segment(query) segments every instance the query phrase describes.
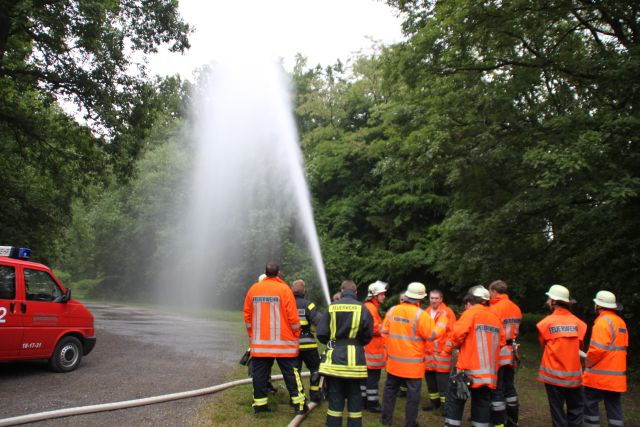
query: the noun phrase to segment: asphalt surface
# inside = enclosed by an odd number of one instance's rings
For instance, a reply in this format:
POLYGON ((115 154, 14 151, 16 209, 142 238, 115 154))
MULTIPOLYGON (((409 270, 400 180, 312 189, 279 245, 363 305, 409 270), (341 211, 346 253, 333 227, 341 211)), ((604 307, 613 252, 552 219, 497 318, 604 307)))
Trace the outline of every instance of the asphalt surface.
MULTIPOLYGON (((60 374, 50 371, 46 361, 0 363, 0 418, 4 418, 59 409, 142 398, 209 387, 226 381, 225 373, 234 368, 246 345, 246 338, 239 327, 231 322, 196 319, 163 313, 158 311, 120 305, 87 304, 95 317, 97 343, 93 351, 83 359, 79 368, 73 372, 60 374)), ((29 424, 36 426, 186 426, 193 425, 198 408, 212 398, 205 396, 148 406, 62 418, 29 424)))

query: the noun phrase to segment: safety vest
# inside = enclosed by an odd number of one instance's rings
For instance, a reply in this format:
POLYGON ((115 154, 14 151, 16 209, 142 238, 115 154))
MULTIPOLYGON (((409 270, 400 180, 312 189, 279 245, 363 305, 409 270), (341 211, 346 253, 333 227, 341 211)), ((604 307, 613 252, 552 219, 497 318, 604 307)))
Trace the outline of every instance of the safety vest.
POLYGON ((373 322, 371 315, 361 302, 357 301, 354 292, 342 291, 342 298, 338 301, 329 305, 327 312, 321 318, 317 328, 317 336, 319 341, 328 345, 320 365, 319 372, 324 375, 346 378, 367 378, 367 368, 366 364, 364 346, 370 342, 372 336, 373 322))
POLYGON ((364 305, 367 308, 371 315, 373 320, 373 336, 371 342, 365 346, 365 354, 367 369, 377 370, 384 369, 386 362, 386 358, 384 346, 384 339, 381 334, 382 319, 379 312, 379 301, 374 297, 370 300, 365 302, 364 305))
POLYGON ((245 323, 250 340, 251 357, 297 357, 299 349, 300 323, 294 295, 288 285, 278 277, 269 277, 252 285, 245 298, 243 311, 245 323))
MULTIPOLYGON (((447 306, 442 302, 435 315, 434 321, 437 326, 445 329, 445 333, 441 335, 437 340, 426 342, 425 363, 425 367, 427 371, 441 372, 446 373, 451 372, 452 354, 452 344, 451 339, 456 318, 455 313, 447 306)), ((429 306, 425 311, 430 311, 429 306)))
POLYGON ((488 387, 494 390, 497 386, 498 352, 500 347, 505 341, 504 335, 499 318, 482 304, 475 304, 463 312, 454 325, 452 337, 453 346, 460 348, 456 367, 458 371, 464 371, 472 381, 471 388, 488 387))
POLYGON ((386 371, 398 377, 415 379, 424 377, 425 368, 424 359, 426 341, 436 339, 445 332, 445 328, 438 328, 429 314, 414 304, 408 302, 404 302, 391 308, 386 314, 382 328, 382 334, 385 340, 387 355, 386 371))
POLYGON ((316 326, 320 318, 320 314, 315 304, 311 303, 302 295, 294 294, 301 327, 300 344, 300 351, 317 349, 318 345, 311 329, 312 325, 316 326))
POLYGON ((537 325, 540 343, 543 349, 543 354, 537 379, 544 383, 569 388, 574 388, 581 386, 582 369, 579 352, 582 346, 587 327, 585 323, 574 315, 567 309, 562 307, 557 307, 552 314, 541 320, 537 325))
POLYGON ((499 366, 517 366, 517 356, 516 354, 517 348, 514 349, 515 341, 519 334, 519 328, 522 321, 522 313, 519 307, 513 302, 512 302, 507 294, 499 294, 491 299, 489 309, 502 321, 502 326, 505 332, 505 345, 501 346, 499 353, 499 366))
POLYGON ((598 317, 596 318, 592 332, 591 339, 585 362, 585 371, 582 378, 582 385, 598 389, 616 392, 626 392, 627 388, 626 369, 626 361, 628 342, 628 331, 624 320, 611 310, 602 310, 598 317))

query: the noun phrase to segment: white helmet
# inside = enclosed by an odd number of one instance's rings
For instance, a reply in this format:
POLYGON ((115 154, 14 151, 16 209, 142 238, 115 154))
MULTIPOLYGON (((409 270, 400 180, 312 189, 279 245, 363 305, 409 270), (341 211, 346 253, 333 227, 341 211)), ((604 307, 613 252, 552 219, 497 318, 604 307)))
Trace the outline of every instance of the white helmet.
POLYGON ((262 281, 267 277, 266 274, 262 273, 264 274, 261 274, 258 278, 258 282, 261 282, 262 281))
POLYGON ((611 292, 604 290, 600 290, 596 295, 595 299, 593 300, 596 305, 604 308, 617 309, 618 307, 615 295, 611 292))
POLYGON ((384 282, 377 280, 377 281, 369 285, 368 290, 368 294, 371 296, 375 296, 379 294, 384 293, 388 290, 387 289, 388 284, 384 282))
POLYGON ((470 290, 471 295, 482 298, 484 300, 489 301, 491 297, 490 296, 490 292, 484 286, 480 285, 478 286, 472 287, 470 290))
POLYGON ((570 295, 569 290, 565 287, 561 285, 556 285, 551 286, 546 294, 550 299, 559 301, 563 301, 569 303, 571 303, 570 295))
POLYGON ((424 284, 417 282, 413 282, 408 285, 405 295, 408 298, 419 300, 424 299, 426 295, 426 288, 424 284))

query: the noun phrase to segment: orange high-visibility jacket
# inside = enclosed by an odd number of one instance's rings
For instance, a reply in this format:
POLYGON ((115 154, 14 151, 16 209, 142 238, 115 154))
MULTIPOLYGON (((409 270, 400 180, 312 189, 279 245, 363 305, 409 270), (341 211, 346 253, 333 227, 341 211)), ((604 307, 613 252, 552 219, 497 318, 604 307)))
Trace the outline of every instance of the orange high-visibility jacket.
POLYGON ((278 277, 268 277, 263 280, 252 285, 247 293, 244 304, 244 318, 250 341, 251 357, 297 357, 299 352, 300 323, 295 299, 293 293, 287 284, 278 277))
POLYGON ((538 380, 544 383, 569 388, 574 388, 581 385, 582 368, 579 353, 586 333, 587 325, 567 309, 562 307, 557 307, 552 314, 538 322, 539 340, 543 350, 543 354, 538 375, 538 380))
MULTIPOLYGON (((445 333, 441 335, 437 340, 426 342, 425 365, 427 371, 431 371, 447 373, 451 371, 452 353, 452 344, 451 340, 456 319, 455 313, 445 303, 441 303, 436 313, 434 320, 437 326, 445 328, 445 333)), ((430 307, 425 309, 429 314, 430 307)))
POLYGON ((593 328, 589 348, 587 353, 585 371, 582 378, 582 385, 598 389, 624 393, 627 389, 626 368, 626 361, 628 342, 628 332, 624 320, 611 310, 602 310, 600 314, 596 319, 593 328))
POLYGON ((384 338, 387 355, 386 371, 394 375, 403 378, 423 378, 425 369, 424 358, 426 341, 437 339, 445 330, 436 326, 430 315, 416 305, 408 302, 404 302, 391 308, 386 314, 382 328, 382 334, 384 338))
POLYGON ((522 313, 520 308, 513 302, 512 302, 507 294, 501 294, 492 298, 490 302, 490 310, 501 320, 503 328, 505 332, 506 344, 500 348, 499 357, 499 366, 516 366, 517 364, 514 354, 514 350, 513 345, 519 334, 519 328, 522 321, 522 313))
POLYGON ((384 368, 386 363, 386 358, 384 346, 384 339, 381 334, 382 320, 379 311, 379 301, 374 297, 370 300, 365 302, 364 304, 371 314, 373 321, 373 336, 369 344, 364 347, 367 369, 379 370, 384 368))
POLYGON ((476 304, 463 312, 459 319, 455 323, 452 336, 452 343, 454 347, 460 347, 456 368, 460 371, 464 371, 472 380, 471 388, 477 388, 485 386, 495 390, 497 384, 498 354, 500 346, 504 344, 505 340, 504 332, 501 327, 501 323, 497 316, 489 310, 489 308, 481 304, 476 304))

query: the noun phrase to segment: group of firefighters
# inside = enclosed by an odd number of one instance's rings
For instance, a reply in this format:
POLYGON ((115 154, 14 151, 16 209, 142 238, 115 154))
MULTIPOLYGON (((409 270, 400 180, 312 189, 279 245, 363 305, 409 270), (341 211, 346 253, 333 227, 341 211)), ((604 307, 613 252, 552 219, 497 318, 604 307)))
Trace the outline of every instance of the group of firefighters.
MULTIPOLYGON (((382 425, 392 425, 397 396, 406 396, 404 426, 417 426, 422 378, 426 380, 429 400, 422 409, 426 411, 441 410, 445 426, 461 426, 466 399, 471 398, 471 422, 473 426, 517 426, 519 403, 514 381, 519 359, 517 339, 522 319, 522 310, 508 297, 508 285, 499 279, 488 286, 473 286, 463 298, 464 310, 459 317, 443 302, 443 293, 435 288, 428 293, 428 306, 420 307, 428 292, 422 283, 412 282, 400 296, 400 303, 393 306, 383 315, 380 308, 387 294, 387 284, 379 280, 369 285, 365 303, 357 300, 357 285, 352 281, 345 281, 324 314, 305 298, 304 281, 296 280, 290 288, 280 277, 277 263, 268 263, 260 280, 249 289, 244 302, 244 317, 250 341, 254 413, 269 412, 268 393, 274 392, 270 382, 271 366, 277 361, 296 413, 305 414, 308 408, 300 373, 303 361, 311 373, 309 400, 317 402, 327 398, 327 426, 341 426, 346 402, 348 426, 362 426, 362 409, 381 414, 382 425), (321 359, 311 326, 316 326, 317 340, 327 346, 321 359), (381 406, 378 393, 382 369, 386 371, 381 406)), ((621 394, 626 391, 626 357, 628 334, 625 323, 617 313, 621 308, 612 292, 599 291, 593 301, 598 315, 594 324, 588 351, 582 351, 587 325, 569 311, 573 301, 565 286, 553 285, 545 295, 552 313, 536 324, 543 353, 537 379, 545 384, 553 426, 600 426, 598 403, 604 401, 609 426, 623 426, 621 394)))

